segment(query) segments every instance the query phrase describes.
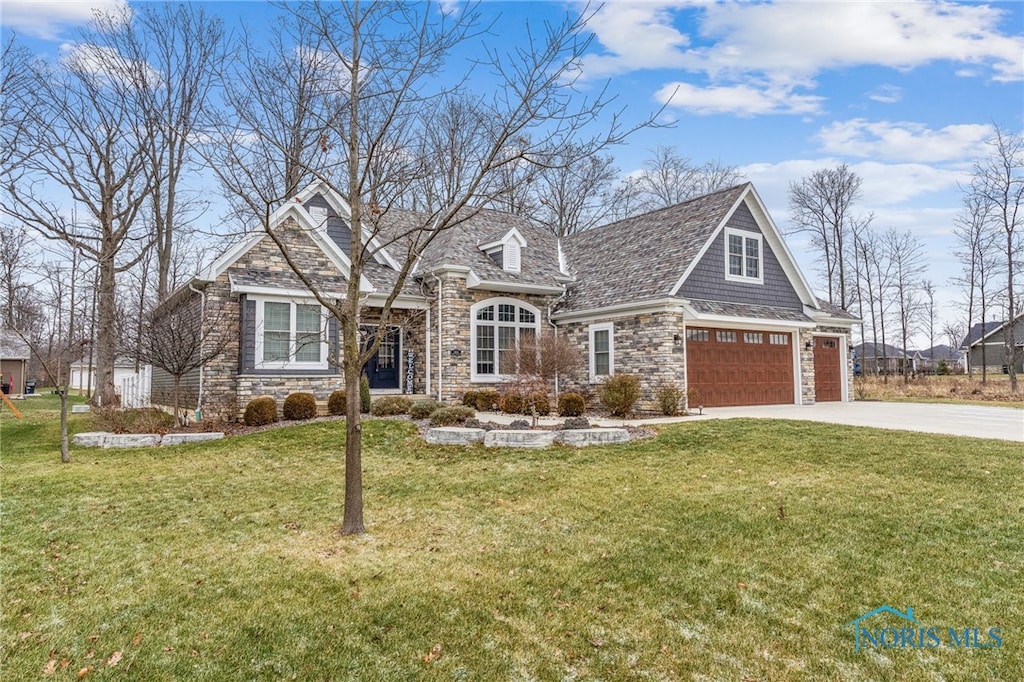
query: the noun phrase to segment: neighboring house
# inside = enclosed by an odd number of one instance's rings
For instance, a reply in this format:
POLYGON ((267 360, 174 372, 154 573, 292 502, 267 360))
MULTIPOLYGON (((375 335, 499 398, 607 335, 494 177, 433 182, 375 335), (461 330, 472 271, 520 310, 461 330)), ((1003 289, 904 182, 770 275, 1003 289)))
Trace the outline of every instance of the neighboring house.
MULTIPOLYGON (((626 371, 641 376, 641 409, 656 409, 656 391, 664 383, 690 390, 692 401, 703 405, 798 404, 851 399, 850 329, 859 320, 816 299, 752 185, 748 183, 644 215, 559 240, 520 217, 483 209, 438 236, 417 259, 413 275, 395 301, 390 330, 367 369, 372 391, 428 394, 450 403, 467 390, 500 384, 514 375, 519 340, 554 331, 573 340, 585 361, 579 375, 559 378, 561 387, 591 393, 605 377, 626 371)), ((270 238, 258 231, 230 249, 175 295, 189 297, 227 344, 225 353, 184 379, 196 388, 196 407, 208 416, 236 418, 251 398, 267 393, 280 399, 295 391, 311 391, 321 400, 344 383, 337 361, 338 327, 294 275, 270 238)), ((318 287, 329 297, 344 298, 349 274, 348 208, 342 198, 317 182, 272 214, 270 225, 318 287)), ((374 254, 363 271, 364 320, 370 325, 396 279, 399 262, 411 249, 395 239, 384 248, 376 241, 365 247, 374 254)), ((385 217, 397 234, 411 213, 393 211, 385 217)), ((154 370, 153 392, 164 391, 171 378, 154 370)))
POLYGON ((869 342, 865 342, 854 346, 853 350, 858 368, 858 372, 864 374, 887 374, 891 375, 900 374, 907 370, 913 371, 912 354, 906 354, 900 349, 889 344, 877 344, 869 342))
POLYGON ((912 356, 914 372, 933 373, 937 371, 941 360, 945 360, 950 373, 962 373, 966 371, 966 354, 962 351, 944 344, 940 344, 928 349, 914 352, 912 356))
MULTIPOLYGON (((92 359, 87 357, 75 361, 70 364, 69 388, 73 390, 86 391, 94 391, 96 387, 96 377, 92 359)), ((136 376, 136 360, 126 357, 118 356, 115 360, 113 384, 114 382, 115 394, 120 395, 123 379, 136 376)))
MULTIPOLYGON (((961 344, 961 349, 966 351, 970 367, 978 371, 983 366, 987 366, 988 371, 1007 372, 1006 337, 1009 327, 1004 320, 974 325, 961 344)), ((1014 320, 1014 333, 1015 345, 1013 362, 1018 373, 1024 373, 1024 314, 1014 320)))
POLYGON ((27 369, 31 354, 29 345, 13 330, 0 330, 0 374, 4 391, 10 395, 20 395, 24 393, 27 376, 27 369))

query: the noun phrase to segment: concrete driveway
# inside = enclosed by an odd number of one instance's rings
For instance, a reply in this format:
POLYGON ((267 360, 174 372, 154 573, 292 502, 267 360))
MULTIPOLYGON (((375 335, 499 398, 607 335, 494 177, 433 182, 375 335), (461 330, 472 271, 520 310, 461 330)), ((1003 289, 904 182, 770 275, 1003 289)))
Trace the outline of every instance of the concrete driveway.
POLYGON ((823 403, 811 406, 782 405, 750 407, 705 408, 703 416, 695 419, 747 417, 802 420, 887 429, 902 430, 1024 442, 1024 410, 1005 407, 967 405, 877 402, 851 402, 847 403, 823 403))

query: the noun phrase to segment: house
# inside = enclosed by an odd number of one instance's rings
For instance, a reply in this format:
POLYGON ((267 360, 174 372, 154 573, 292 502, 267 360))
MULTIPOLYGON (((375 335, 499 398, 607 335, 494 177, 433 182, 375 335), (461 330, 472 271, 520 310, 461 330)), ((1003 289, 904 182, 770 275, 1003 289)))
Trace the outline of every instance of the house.
POLYGON ((18 333, 12 330, 4 329, 0 331, 0 376, 2 380, 3 392, 12 395, 22 395, 25 390, 25 383, 27 378, 27 368, 31 355, 30 347, 21 337, 18 333))
MULTIPOLYGON (((524 339, 550 333, 565 335, 578 347, 585 366, 576 376, 560 377, 560 387, 590 393, 606 376, 623 372, 639 374, 642 384, 641 409, 655 409, 657 387, 667 384, 689 390, 691 399, 706 407, 757 404, 803 404, 851 399, 850 330, 858 319, 816 299, 753 186, 748 183, 560 240, 519 217, 493 210, 474 211, 422 250, 399 239, 387 239, 415 217, 411 212, 388 212, 391 227, 366 243, 367 261, 360 284, 367 324, 371 324, 396 280, 400 259, 416 258, 413 274, 395 300, 389 330, 366 370, 372 391, 426 394, 451 403, 467 390, 499 385, 515 373, 516 347, 524 339)), ((268 393, 280 399, 295 391, 311 391, 321 400, 343 384, 338 360, 338 328, 284 261, 273 240, 260 231, 234 245, 175 295, 189 297, 207 322, 216 319, 210 343, 224 341, 226 351, 182 382, 195 387, 196 408, 208 416, 236 418, 251 398, 268 393)), ((276 211, 269 224, 320 291, 333 298, 344 298, 350 270, 347 204, 324 184, 314 183, 276 211)), ((171 378, 155 369, 152 392, 166 391, 171 378)))
MULTIPOLYGON (((96 390, 96 373, 94 369, 93 358, 85 357, 70 363, 69 389, 82 392, 96 390)), ((137 363, 133 358, 118 356, 115 360, 113 381, 116 395, 120 395, 122 383, 125 379, 135 377, 137 370, 137 363)))
MULTIPOLYGON (((985 365, 990 372, 1007 372, 1006 339, 1010 327, 1004 320, 974 324, 961 343, 961 349, 967 353, 967 361, 972 369, 980 370, 985 365)), ((1015 343, 1014 364, 1018 373, 1024 373, 1024 315, 1020 315, 1014 320, 1013 327, 1015 343)))
POLYGON ((966 354, 962 351, 944 344, 940 344, 927 349, 914 352, 912 356, 914 371, 926 373, 934 373, 939 369, 941 362, 945 360, 948 372, 958 374, 966 371, 966 354))
POLYGON ((858 373, 875 375, 880 374, 898 375, 908 370, 913 372, 913 354, 904 353, 903 350, 889 344, 864 342, 854 346, 853 351, 855 356, 858 373))

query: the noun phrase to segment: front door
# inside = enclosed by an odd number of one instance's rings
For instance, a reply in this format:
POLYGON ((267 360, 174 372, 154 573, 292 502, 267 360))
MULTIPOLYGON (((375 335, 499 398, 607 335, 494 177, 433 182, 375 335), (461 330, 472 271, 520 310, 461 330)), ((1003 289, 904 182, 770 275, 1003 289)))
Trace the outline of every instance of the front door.
MULTIPOLYGON (((377 353, 368 362, 365 369, 371 389, 400 389, 399 355, 400 351, 400 332, 398 328, 389 328, 385 336, 381 340, 377 353)), ((373 343, 373 337, 369 337, 369 343, 373 343)))
POLYGON ((838 337, 819 337, 814 338, 813 359, 815 378, 815 402, 842 401, 842 385, 843 373, 838 337))

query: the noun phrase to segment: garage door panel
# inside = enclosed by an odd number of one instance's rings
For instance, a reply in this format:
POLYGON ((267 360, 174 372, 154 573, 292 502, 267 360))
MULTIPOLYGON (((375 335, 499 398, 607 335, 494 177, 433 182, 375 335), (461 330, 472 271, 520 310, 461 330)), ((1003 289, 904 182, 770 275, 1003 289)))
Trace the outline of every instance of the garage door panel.
POLYGON ((700 404, 710 407, 717 406, 771 404, 790 404, 794 402, 793 364, 790 335, 785 333, 787 344, 769 343, 769 333, 738 330, 721 330, 709 328, 704 341, 688 337, 687 346, 687 370, 689 387, 698 391, 700 404), (723 339, 735 337, 735 341, 718 340, 723 339), (719 331, 727 332, 719 335, 719 331))

